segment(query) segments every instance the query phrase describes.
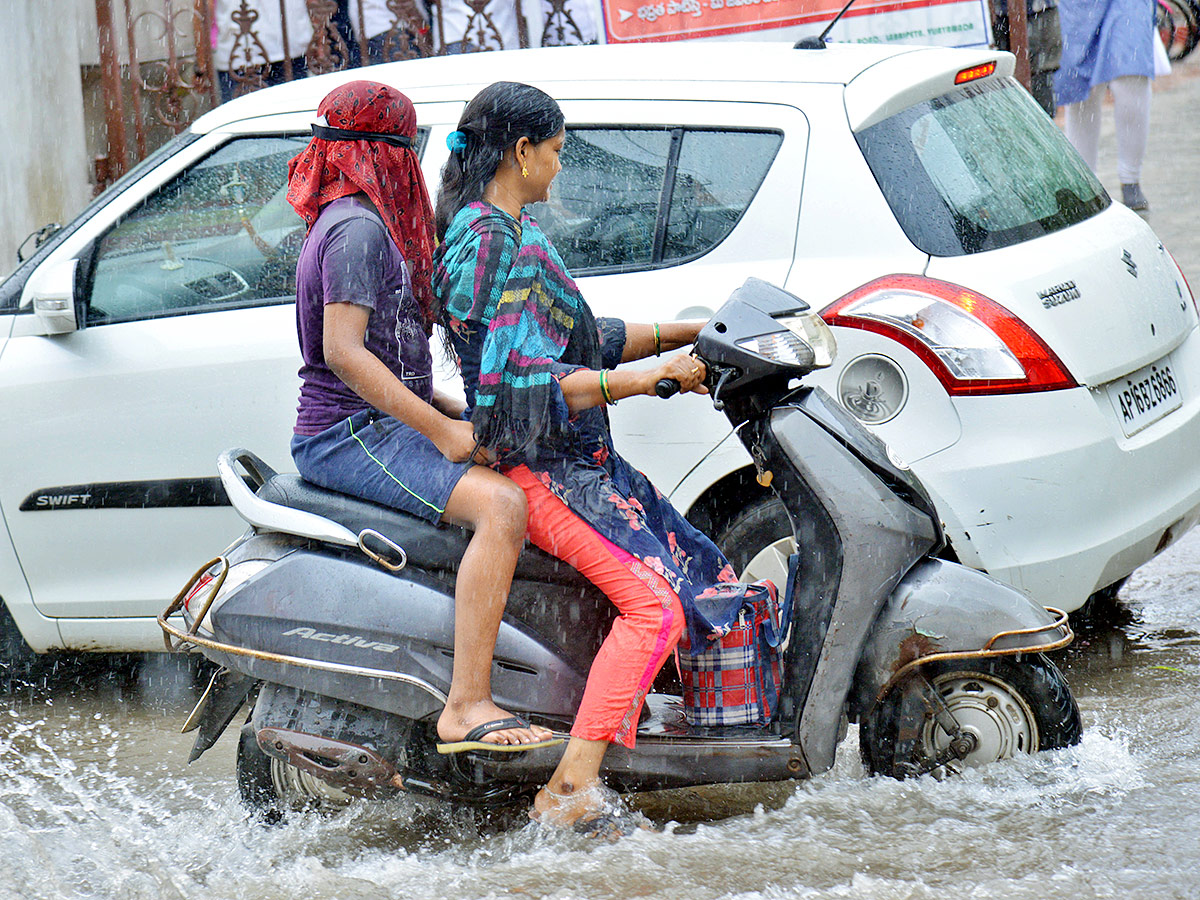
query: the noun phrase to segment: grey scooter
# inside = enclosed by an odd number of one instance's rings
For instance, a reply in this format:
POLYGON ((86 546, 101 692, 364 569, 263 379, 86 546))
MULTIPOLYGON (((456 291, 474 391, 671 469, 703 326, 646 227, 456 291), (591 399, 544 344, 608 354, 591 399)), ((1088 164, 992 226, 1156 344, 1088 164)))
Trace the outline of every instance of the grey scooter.
MULTIPOLYGON (((708 366, 711 398, 736 427, 759 472, 786 507, 798 546, 780 602, 791 605, 779 706, 768 725, 718 728, 690 726, 669 686, 650 695, 634 749, 611 746, 603 764, 607 783, 626 791, 721 783, 799 779, 829 770, 848 723, 858 722, 861 755, 870 772, 904 777, 1071 745, 1081 740, 1080 716, 1065 680, 1043 653, 1065 646, 1073 637, 1065 613, 1041 608, 1016 589, 938 556, 945 545, 936 510, 914 474, 890 459, 886 447, 821 390, 804 386, 800 378, 834 358, 834 335, 803 301, 766 283, 750 278, 701 331, 694 351, 708 366)), ((251 528, 220 557, 201 567, 159 619, 170 648, 198 650, 220 667, 184 728, 197 730, 193 760, 212 745, 245 704, 253 704, 238 746, 238 784, 245 801, 266 808, 408 791, 476 805, 512 803, 546 782, 562 748, 503 754, 434 752, 435 723, 449 688, 453 650, 453 576, 468 536, 458 529, 439 527, 281 475, 246 450, 230 450, 218 460, 219 473, 232 503, 251 528)), ((494 653, 493 688, 497 703, 565 735, 579 703, 590 663, 614 616, 611 604, 572 569, 531 548, 520 560, 494 653)), ((658 392, 668 395, 678 386, 663 381, 658 392)))

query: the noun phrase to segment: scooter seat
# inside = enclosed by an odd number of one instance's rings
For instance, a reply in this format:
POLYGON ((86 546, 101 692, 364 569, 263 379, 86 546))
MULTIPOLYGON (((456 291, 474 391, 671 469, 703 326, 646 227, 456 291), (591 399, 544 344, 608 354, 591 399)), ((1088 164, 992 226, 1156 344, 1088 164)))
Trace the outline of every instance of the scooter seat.
MULTIPOLYGON (((297 475, 284 474, 271 476, 256 492, 260 499, 290 508, 306 511, 331 520, 358 534, 369 528, 385 536, 404 550, 409 564, 420 568, 452 572, 457 570, 472 533, 468 529, 455 525, 435 525, 410 514, 316 486, 297 475)), ((519 557, 515 577, 523 580, 549 582, 576 587, 588 586, 587 580, 572 567, 535 547, 527 545, 519 557)))

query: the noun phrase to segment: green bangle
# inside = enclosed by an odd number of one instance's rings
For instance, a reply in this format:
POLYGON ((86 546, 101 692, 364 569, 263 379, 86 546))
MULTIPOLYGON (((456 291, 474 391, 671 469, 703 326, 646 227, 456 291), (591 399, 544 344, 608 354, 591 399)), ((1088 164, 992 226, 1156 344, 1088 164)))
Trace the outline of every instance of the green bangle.
POLYGON ((608 405, 616 405, 616 401, 612 396, 609 390, 607 379, 608 370, 603 368, 600 372, 600 386, 602 397, 608 405))
POLYGON ((653 323, 654 337, 655 355, 660 357, 662 349, 660 327, 658 322, 653 323))

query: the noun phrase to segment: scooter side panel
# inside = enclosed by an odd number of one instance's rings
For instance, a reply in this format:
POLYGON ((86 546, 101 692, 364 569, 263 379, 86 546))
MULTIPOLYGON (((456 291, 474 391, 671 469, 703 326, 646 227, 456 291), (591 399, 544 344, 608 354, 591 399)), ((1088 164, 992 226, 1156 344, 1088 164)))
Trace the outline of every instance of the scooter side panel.
MULTIPOLYGON (((208 616, 216 639, 253 650, 415 676, 443 695, 449 690, 453 658, 454 603, 452 582, 413 568, 393 575, 354 555, 298 550, 278 560, 228 595, 208 616)), ((612 614, 593 597, 559 598, 553 585, 516 584, 497 640, 492 673, 493 694, 502 707, 561 718, 573 717, 583 691, 586 671, 612 614), (518 622, 514 612, 534 619, 518 622), (535 629, 544 625, 549 637, 535 629)), ((318 670, 241 656, 226 659, 255 678, 293 686, 417 719, 439 712, 443 704, 436 694, 410 685, 378 678, 318 670)))
MULTIPOLYGON (((913 564, 938 544, 939 534, 930 516, 904 501, 854 453, 855 432, 846 433, 840 422, 836 431, 821 421, 822 409, 791 405, 773 411, 769 425, 774 451, 764 447, 769 463, 783 470, 790 469, 811 494, 810 508, 788 509, 794 523, 813 513, 813 505, 824 512, 841 548, 840 578, 819 583, 828 594, 807 610, 797 605, 793 610, 794 623, 809 615, 808 640, 789 647, 789 676, 811 671, 811 681, 798 718, 796 738, 802 746, 810 772, 819 773, 832 767, 844 703, 852 684, 855 667, 878 609, 913 564)), ((795 492, 786 490, 786 482, 779 492, 786 506, 795 492)), ((799 580, 804 583, 813 574, 802 569, 799 580)), ((798 545, 804 539, 798 527, 798 545)))
MULTIPOLYGON (((915 566, 901 581, 877 619, 865 647, 852 698, 852 709, 862 715, 872 707, 880 690, 899 668, 913 659, 933 653, 980 650, 998 633, 1043 628, 1055 623, 1056 617, 1034 603, 1026 594, 979 571, 938 559, 928 559, 915 566)), ((1054 632, 1044 631, 1033 634, 1007 636, 998 644, 999 649, 1042 646, 1054 632)))

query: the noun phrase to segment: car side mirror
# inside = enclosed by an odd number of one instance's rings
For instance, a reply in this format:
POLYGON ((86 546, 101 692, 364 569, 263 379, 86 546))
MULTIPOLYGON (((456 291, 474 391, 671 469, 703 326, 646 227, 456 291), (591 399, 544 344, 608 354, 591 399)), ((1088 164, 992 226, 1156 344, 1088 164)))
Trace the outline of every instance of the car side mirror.
POLYGON ((22 263, 33 255, 48 240, 61 230, 62 226, 58 223, 50 223, 30 233, 20 245, 17 250, 18 263, 22 263), (32 243, 32 247, 27 246, 32 243))
POLYGON ((31 306, 36 317, 41 326, 41 333, 48 335, 71 333, 79 328, 76 311, 75 294, 75 279, 78 260, 70 259, 39 266, 30 276, 25 286, 21 306, 31 306))

